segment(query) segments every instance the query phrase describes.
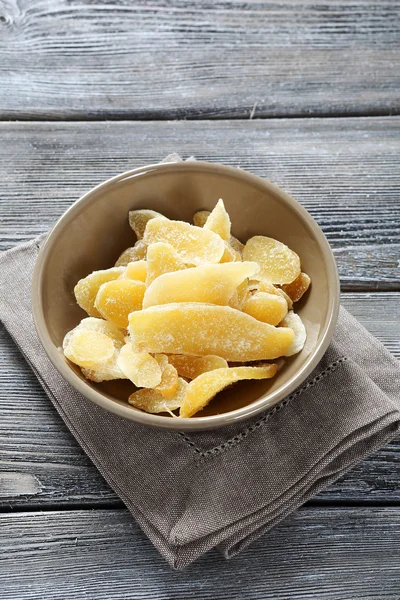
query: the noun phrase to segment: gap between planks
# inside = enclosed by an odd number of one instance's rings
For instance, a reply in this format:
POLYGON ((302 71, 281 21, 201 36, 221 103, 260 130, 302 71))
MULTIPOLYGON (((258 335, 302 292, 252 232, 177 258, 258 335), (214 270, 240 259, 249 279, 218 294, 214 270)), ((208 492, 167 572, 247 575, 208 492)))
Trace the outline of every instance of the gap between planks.
POLYGON ((83 111, 74 115, 60 115, 23 113, 17 115, 11 114, 0 114, 0 122, 13 123, 22 122, 27 123, 32 122, 36 123, 53 122, 71 122, 75 123, 117 121, 140 122, 154 122, 205 121, 237 121, 254 120, 267 121, 271 120, 312 119, 378 118, 400 116, 400 110, 375 110, 359 111, 355 110, 339 111, 334 113, 318 111, 307 114, 301 113, 285 113, 277 115, 258 115, 253 111, 254 107, 250 107, 248 113, 248 118, 245 113, 237 115, 214 115, 176 114, 164 111, 158 111, 151 113, 122 112, 118 113, 105 111, 98 114, 87 113, 83 111))

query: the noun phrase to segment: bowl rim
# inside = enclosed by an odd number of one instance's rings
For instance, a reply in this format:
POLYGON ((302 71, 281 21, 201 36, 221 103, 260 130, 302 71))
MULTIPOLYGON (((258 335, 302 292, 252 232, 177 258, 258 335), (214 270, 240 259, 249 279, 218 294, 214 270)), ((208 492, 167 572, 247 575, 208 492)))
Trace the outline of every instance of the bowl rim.
POLYGON ((38 336, 48 357, 55 368, 72 387, 86 398, 106 410, 119 416, 145 425, 167 429, 185 431, 208 430, 246 420, 276 405, 294 391, 310 374, 320 361, 332 338, 338 317, 340 304, 340 281, 334 255, 326 237, 317 223, 304 207, 288 193, 268 180, 243 170, 223 164, 192 160, 188 161, 150 164, 124 172, 102 182, 85 193, 66 210, 50 231, 40 249, 35 264, 32 281, 32 310, 34 322, 38 336), (204 170, 236 177, 248 182, 253 186, 269 191, 291 206, 302 220, 311 227, 324 255, 331 290, 328 311, 327 323, 317 346, 310 354, 302 367, 283 385, 267 396, 259 398, 250 404, 232 411, 210 416, 185 418, 173 418, 143 412, 121 404, 103 395, 80 378, 67 364, 62 354, 52 341, 47 328, 42 301, 42 286, 46 263, 60 230, 78 214, 81 207, 100 191, 104 192, 118 182, 153 172, 154 171, 204 170))

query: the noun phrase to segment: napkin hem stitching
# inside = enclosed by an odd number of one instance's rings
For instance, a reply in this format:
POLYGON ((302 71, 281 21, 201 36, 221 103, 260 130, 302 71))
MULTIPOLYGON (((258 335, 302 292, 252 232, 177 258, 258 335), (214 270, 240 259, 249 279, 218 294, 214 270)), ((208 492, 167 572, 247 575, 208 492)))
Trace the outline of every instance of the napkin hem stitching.
POLYGON ((227 449, 235 446, 245 439, 251 433, 263 425, 280 410, 288 405, 291 401, 299 396, 305 391, 313 386, 330 373, 337 369, 339 365, 346 361, 347 357, 343 356, 328 365, 327 367, 311 380, 297 390, 275 406, 269 412, 243 431, 219 445, 208 450, 204 451, 197 447, 195 443, 187 436, 182 432, 177 432, 195 452, 199 455, 201 459, 206 458, 207 456, 220 454, 227 449))

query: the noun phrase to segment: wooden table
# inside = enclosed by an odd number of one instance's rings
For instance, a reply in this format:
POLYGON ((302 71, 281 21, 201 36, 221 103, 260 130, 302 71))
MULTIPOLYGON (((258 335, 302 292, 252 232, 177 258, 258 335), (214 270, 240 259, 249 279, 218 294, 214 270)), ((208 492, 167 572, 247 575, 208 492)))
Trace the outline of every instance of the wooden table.
MULTIPOLYGON (((399 82, 399 3, 395 0, 295 0, 265 1, 106 0, 2 0, 0 8, 0 248, 5 250, 46 230, 78 196, 106 178, 127 169, 163 159, 171 151, 241 167, 270 179, 294 195, 318 220, 333 247, 341 275, 344 306, 400 358, 400 307, 399 82)), ((400 442, 393 441, 228 563, 213 551, 182 573, 171 571, 70 435, 4 328, 0 329, 0 598, 18 600, 27 598, 166 599, 392 599, 400 599, 400 442)))

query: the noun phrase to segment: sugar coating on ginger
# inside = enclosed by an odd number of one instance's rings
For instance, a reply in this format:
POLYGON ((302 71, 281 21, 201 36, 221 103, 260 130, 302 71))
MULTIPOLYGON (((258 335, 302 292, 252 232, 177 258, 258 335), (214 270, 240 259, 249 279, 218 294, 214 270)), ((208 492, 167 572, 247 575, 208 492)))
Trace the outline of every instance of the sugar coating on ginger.
POLYGON ((223 240, 228 242, 230 238, 231 224, 230 218, 225 208, 223 200, 219 199, 216 205, 213 210, 208 217, 203 227, 218 234, 223 240))
POLYGON ((199 357, 186 355, 169 355, 168 360, 177 370, 179 376, 189 379, 194 379, 203 373, 216 369, 227 368, 228 364, 226 360, 221 357, 214 355, 208 355, 199 357))
POLYGON ((127 328, 129 314, 142 308, 143 299, 146 288, 145 284, 141 281, 126 279, 119 279, 103 284, 100 288, 96 296, 95 305, 101 316, 110 321, 120 328, 127 328))
POLYGON ((115 267, 108 269, 95 271, 81 280, 79 280, 74 289, 74 295, 79 306, 92 317, 101 318, 101 315, 95 306, 95 301, 97 293, 101 285, 105 283, 119 278, 124 272, 124 267, 115 267))
POLYGON ((147 253, 147 272, 146 283, 147 287, 157 278, 164 274, 185 269, 187 266, 181 259, 171 244, 164 242, 157 242, 149 245, 147 253))
POLYGON ((138 387, 149 388, 153 388, 160 384, 162 376, 162 372, 158 363, 154 357, 147 353, 137 353, 133 351, 131 342, 122 347, 117 361, 117 365, 128 379, 138 387))
POLYGON ((287 284, 291 283, 297 278, 300 273, 300 260, 297 254, 284 244, 274 239, 263 236, 254 236, 247 241, 243 252, 243 260, 256 261, 260 266, 260 276, 274 284, 287 284))
POLYGON ((258 263, 242 262, 235 263, 209 264, 170 273, 165 273, 153 281, 146 290, 143 300, 143 308, 177 302, 194 302, 226 305, 240 284, 248 277, 258 272, 259 268, 258 263))
POLYGON ((148 221, 143 239, 146 244, 157 242, 165 242, 171 244, 180 257, 185 263, 195 265, 195 266, 208 263, 218 263, 224 252, 224 242, 219 235, 211 231, 200 228, 181 221, 171 221, 160 218, 156 218, 148 221))
POLYGON ((146 209, 131 210, 128 215, 129 224, 132 229, 135 233, 137 237, 137 240, 141 240, 143 238, 146 227, 149 220, 156 218, 167 218, 162 215, 154 210, 146 209))
POLYGON ((155 306, 129 314, 129 329, 135 351, 139 352, 185 354, 200 356, 211 354, 219 356, 228 361, 249 361, 274 359, 284 355, 293 340, 294 334, 291 328, 277 328, 257 320, 251 316, 230 307, 198 303, 173 303, 160 306, 155 306))
POLYGON ((165 412, 170 413, 180 408, 184 400, 187 386, 188 386, 187 382, 182 378, 178 378, 178 381, 175 393, 172 397, 166 398, 161 392, 156 389, 141 389, 130 395, 128 400, 129 404, 136 408, 152 414, 165 412))

